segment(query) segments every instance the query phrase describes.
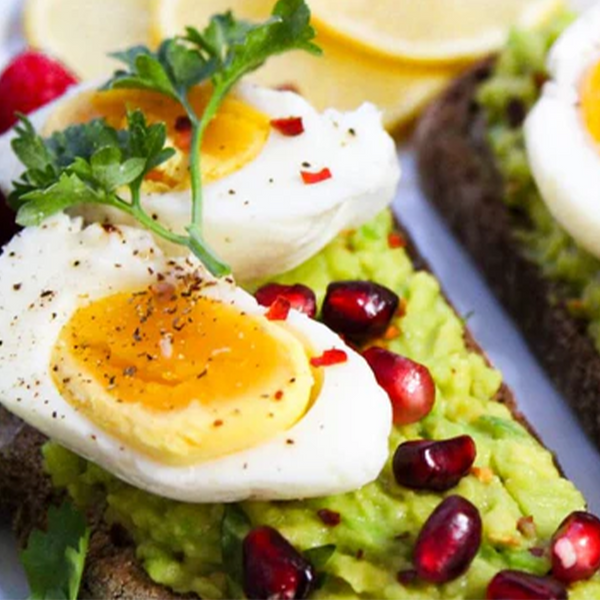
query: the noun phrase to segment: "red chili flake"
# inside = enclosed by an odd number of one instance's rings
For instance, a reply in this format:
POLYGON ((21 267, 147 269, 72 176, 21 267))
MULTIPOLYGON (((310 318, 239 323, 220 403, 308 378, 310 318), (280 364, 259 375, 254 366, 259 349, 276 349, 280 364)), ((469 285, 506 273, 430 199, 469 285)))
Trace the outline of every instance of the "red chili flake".
POLYGON ((320 171, 316 172, 301 171, 301 176, 304 183, 308 185, 319 183, 332 178, 332 174, 329 168, 324 168, 320 171))
POLYGON ((284 321, 287 319, 289 312, 291 308, 291 304, 289 300, 279 295, 271 305, 265 315, 267 319, 274 321, 284 321))
POLYGON ((318 516, 323 523, 328 526, 333 527, 338 526, 341 522, 341 517, 340 513, 326 509, 322 509, 317 512, 318 516))
POLYGON ((274 396, 277 401, 281 400, 283 398, 284 394, 285 393, 281 390, 278 390, 275 394, 274 396))
POLYGON ((388 235, 388 247, 394 249, 398 248, 402 248, 406 246, 406 241, 398 232, 393 232, 388 235))
POLYGON ((330 366, 347 362, 348 358, 347 353, 342 350, 333 348, 323 352, 321 356, 311 358, 310 363, 313 367, 330 366))
POLYGON ((298 136, 305 132, 302 117, 288 117, 290 118, 275 119, 271 120, 271 126, 285 136, 292 137, 298 136))

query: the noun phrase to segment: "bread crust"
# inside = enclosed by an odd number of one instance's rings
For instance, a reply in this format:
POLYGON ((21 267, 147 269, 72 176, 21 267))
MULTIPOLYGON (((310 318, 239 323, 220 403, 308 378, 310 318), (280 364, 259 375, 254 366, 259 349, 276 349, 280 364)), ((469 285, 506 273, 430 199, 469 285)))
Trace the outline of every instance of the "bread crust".
POLYGON ((509 212, 503 200, 504 183, 486 140, 486 126, 484 116, 475 99, 478 86, 491 75, 494 60, 488 59, 457 79, 445 93, 429 107, 419 123, 415 135, 418 167, 423 188, 427 194, 473 257, 497 296, 509 311, 522 330, 530 346, 556 385, 571 405, 588 435, 600 446, 600 357, 586 331, 586 323, 573 318, 568 311, 559 286, 543 277, 541 270, 525 256, 514 231, 527 225, 523 216, 509 212))

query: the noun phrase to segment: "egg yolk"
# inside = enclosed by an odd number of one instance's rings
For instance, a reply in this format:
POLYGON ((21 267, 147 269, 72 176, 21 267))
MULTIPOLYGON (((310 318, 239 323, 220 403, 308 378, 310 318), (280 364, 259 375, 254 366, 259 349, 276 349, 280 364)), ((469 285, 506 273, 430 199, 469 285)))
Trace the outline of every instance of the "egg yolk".
MULTIPOLYGON (((168 144, 176 149, 176 155, 148 175, 146 185, 157 190, 184 189, 190 186, 188 155, 191 143, 191 124, 180 104, 174 100, 154 92, 142 90, 85 91, 68 101, 61 103, 51 115, 44 128, 45 135, 64 129, 70 125, 87 122, 96 118, 104 118, 109 125, 120 130, 127 126, 127 111, 141 109, 149 123, 166 123, 168 144)), ((270 134, 270 118, 247 104, 231 93, 223 102, 217 114, 206 130, 201 149, 202 177, 205 184, 229 175, 255 159, 260 153, 270 134)), ((189 97, 192 106, 198 116, 203 113, 210 96, 210 87, 203 85, 191 90, 189 97)))
POLYGON ((136 293, 119 293, 93 302, 78 309, 63 329, 54 349, 51 367, 55 384, 64 397, 96 424, 135 448, 165 463, 188 464, 218 457, 256 445, 289 428, 303 416, 311 402, 314 380, 304 346, 288 329, 261 316, 245 314, 233 305, 202 295, 199 290, 166 286, 166 290, 147 290, 136 293))
POLYGON ((600 62, 591 68, 584 79, 580 94, 582 115, 587 129, 597 143, 600 143, 600 62))

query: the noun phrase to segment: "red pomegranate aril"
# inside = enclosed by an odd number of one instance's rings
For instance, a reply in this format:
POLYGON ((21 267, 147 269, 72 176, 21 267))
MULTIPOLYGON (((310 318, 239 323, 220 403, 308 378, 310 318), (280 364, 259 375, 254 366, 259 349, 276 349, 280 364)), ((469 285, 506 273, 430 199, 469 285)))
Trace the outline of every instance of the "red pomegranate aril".
POLYGON ((505 570, 499 572, 491 581, 487 588, 486 599, 489 600, 566 600, 568 596, 567 591, 563 584, 549 577, 542 577, 515 570, 505 570))
POLYGON ((582 511, 576 511, 567 516, 552 537, 551 546, 552 573, 554 577, 566 583, 589 579, 600 567, 600 520, 592 514, 582 511))
POLYGON ((322 308, 322 320, 330 328, 349 339, 360 342, 383 335, 386 331, 398 307, 399 298, 393 291, 381 285, 367 281, 343 281, 329 284, 322 308))
POLYGON ((415 567, 420 579, 439 584, 453 580, 463 574, 468 568, 478 551, 481 543, 482 531, 482 521, 478 510, 471 502, 460 496, 455 495, 446 498, 432 513, 424 525, 416 541, 413 558, 415 567))
POLYGON ((254 529, 245 538, 243 544, 243 586, 246 597, 250 599, 260 600, 264 599, 283 600, 300 599, 307 598, 314 586, 315 574, 312 565, 276 530, 267 526, 263 526, 254 529))
POLYGON ((388 393, 392 406, 394 423, 400 425, 417 422, 427 416, 432 409, 435 402, 435 384, 431 375, 426 367, 407 358, 382 348, 372 347, 363 352, 363 356, 371 367, 380 386, 388 393))
POLYGON ((476 445, 470 436, 464 435, 454 438, 441 441, 422 440, 406 442, 398 446, 393 459, 393 471, 396 481, 401 485, 410 489, 440 491, 446 491, 457 485, 462 478, 467 475, 476 457, 476 445))
POLYGON ((255 292, 255 297, 260 305, 269 307, 276 301, 278 297, 282 297, 290 302, 291 307, 307 315, 313 319, 316 314, 316 297, 314 292, 308 287, 302 284, 286 285, 274 283, 270 283, 263 286, 255 292))

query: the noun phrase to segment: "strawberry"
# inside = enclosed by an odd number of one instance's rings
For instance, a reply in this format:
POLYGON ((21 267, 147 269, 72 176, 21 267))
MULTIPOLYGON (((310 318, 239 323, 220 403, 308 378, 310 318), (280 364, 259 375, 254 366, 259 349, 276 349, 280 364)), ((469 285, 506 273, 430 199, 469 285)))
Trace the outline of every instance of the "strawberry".
POLYGON ((68 87, 77 83, 77 78, 60 63, 40 53, 32 51, 26 51, 13 59, 0 77, 0 133, 9 129, 17 121, 15 113, 19 112, 27 114, 61 96, 68 87))

